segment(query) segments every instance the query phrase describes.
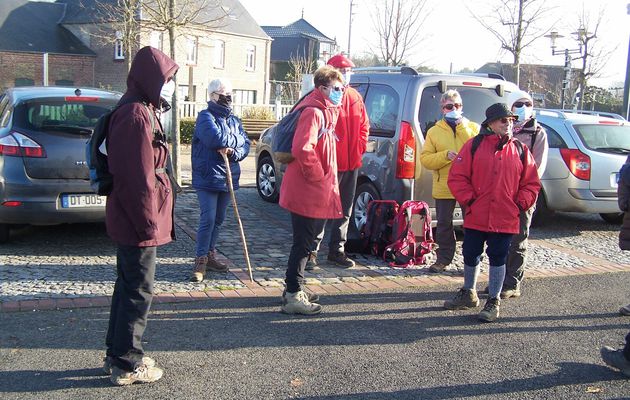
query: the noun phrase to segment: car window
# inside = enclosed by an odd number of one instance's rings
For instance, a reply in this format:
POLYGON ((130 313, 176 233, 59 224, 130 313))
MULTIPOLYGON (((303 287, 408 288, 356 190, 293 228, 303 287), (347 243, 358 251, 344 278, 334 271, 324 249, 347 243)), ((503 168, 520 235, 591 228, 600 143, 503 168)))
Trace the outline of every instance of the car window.
POLYGON ((95 125, 99 117, 114 107, 115 103, 110 101, 102 102, 67 102, 63 99, 47 99, 45 100, 34 100, 23 103, 16 107, 16 116, 14 124, 15 126, 33 130, 54 130, 60 128, 66 129, 67 128, 92 129, 95 125))
POLYGON ((539 122, 541 126, 546 130, 547 137, 549 148, 566 148, 568 147, 565 142, 561 137, 559 133, 549 126, 545 124, 539 122))
POLYGON ((366 94, 368 86, 368 84, 366 83, 361 83, 359 84, 350 84, 350 86, 359 92, 359 93, 362 97, 365 103, 366 94))
MULTIPOLYGON (((498 102, 504 102, 506 98, 498 96, 494 89, 464 86, 456 87, 449 86, 448 88, 457 90, 461 94, 463 105, 463 115, 470 120, 479 124, 485 120, 485 110, 491 105, 498 102)), ((440 106, 441 94, 437 86, 428 86, 422 91, 419 114, 419 120, 421 129, 424 137, 426 137, 427 132, 442 116, 440 106)))
POLYGON ((626 154, 630 149, 630 126, 626 125, 590 124, 574 124, 574 128, 577 132, 585 146, 592 150, 613 153, 619 153, 626 154))
POLYGON ((9 106, 9 97, 4 95, 0 101, 0 127, 6 127, 10 119, 10 118, 12 107, 9 106))
POLYGON ((368 89, 365 97, 365 101, 366 108, 370 122, 370 136, 380 136, 393 137, 396 131, 396 124, 398 119, 400 102, 398 94, 394 89, 387 85, 371 84, 368 89))

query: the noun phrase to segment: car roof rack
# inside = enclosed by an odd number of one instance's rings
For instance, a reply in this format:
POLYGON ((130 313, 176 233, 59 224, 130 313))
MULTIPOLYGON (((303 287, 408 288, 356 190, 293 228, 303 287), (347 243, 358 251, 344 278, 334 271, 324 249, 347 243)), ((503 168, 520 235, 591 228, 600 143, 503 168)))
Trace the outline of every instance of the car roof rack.
POLYGON ((358 73, 368 73, 372 72, 383 73, 400 73, 404 75, 418 75, 418 72, 414 68, 406 66, 376 66, 372 67, 365 67, 353 68, 353 72, 358 73))

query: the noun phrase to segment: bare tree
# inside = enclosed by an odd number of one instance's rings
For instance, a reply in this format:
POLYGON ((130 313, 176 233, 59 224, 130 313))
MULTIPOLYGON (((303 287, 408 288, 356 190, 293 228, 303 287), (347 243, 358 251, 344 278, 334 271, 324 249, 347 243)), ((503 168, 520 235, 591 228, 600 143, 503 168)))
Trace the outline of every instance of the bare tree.
MULTIPOLYGON (((378 53, 387 66, 397 66, 403 64, 413 49, 425 39, 421 33, 425 21, 430 14, 427 0, 416 0, 412 1, 398 0, 384 0, 377 5, 371 15, 373 26, 378 36, 378 53)), ((375 49, 370 49, 372 53, 376 53, 375 49)))
POLYGON ((610 56, 617 48, 608 48, 599 41, 597 35, 605 16, 604 9, 600 8, 596 15, 589 14, 583 8, 578 19, 579 24, 576 31, 578 43, 582 51, 580 55, 577 59, 581 61, 579 76, 577 77, 578 85, 578 90, 580 94, 578 108, 583 109, 584 100, 588 86, 588 82, 590 78, 598 76, 604 67, 610 56))
POLYGON ((479 3, 475 3, 475 8, 484 10, 479 13, 474 11, 467 5, 469 12, 479 23, 499 40, 502 50, 506 51, 513 55, 513 64, 515 68, 515 83, 520 86, 520 67, 522 50, 551 31, 553 24, 539 24, 553 8, 548 0, 493 0, 492 2, 480 7, 479 3))
POLYGON ((283 88, 283 90, 287 90, 290 91, 290 96, 295 103, 299 98, 302 79, 303 75, 313 73, 315 69, 316 64, 312 57, 309 53, 307 56, 297 56, 291 55, 289 62, 289 71, 287 74, 288 81, 297 83, 283 88))

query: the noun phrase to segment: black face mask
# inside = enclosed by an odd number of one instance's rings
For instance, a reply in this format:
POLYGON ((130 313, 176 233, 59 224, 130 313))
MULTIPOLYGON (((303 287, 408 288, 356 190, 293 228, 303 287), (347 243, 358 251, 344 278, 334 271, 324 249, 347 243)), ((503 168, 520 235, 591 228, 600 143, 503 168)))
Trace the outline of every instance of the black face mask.
POLYGON ((227 95, 218 94, 219 98, 218 97, 217 104, 218 104, 225 107, 231 107, 232 100, 232 96, 230 95, 225 96, 227 95))

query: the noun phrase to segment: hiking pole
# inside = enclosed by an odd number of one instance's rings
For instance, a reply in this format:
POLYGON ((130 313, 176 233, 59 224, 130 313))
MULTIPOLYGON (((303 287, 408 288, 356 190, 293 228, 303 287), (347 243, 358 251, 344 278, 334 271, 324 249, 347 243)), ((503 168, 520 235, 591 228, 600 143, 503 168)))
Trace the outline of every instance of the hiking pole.
POLYGON ((251 282, 254 282, 253 277, 248 251, 245 235, 241 219, 238 210, 237 203, 233 186, 230 164, 226 153, 221 153, 223 157, 226 166, 227 178, 227 182, 233 205, 240 232, 240 234, 243 246, 245 259, 246 261, 250 279, 251 282))

